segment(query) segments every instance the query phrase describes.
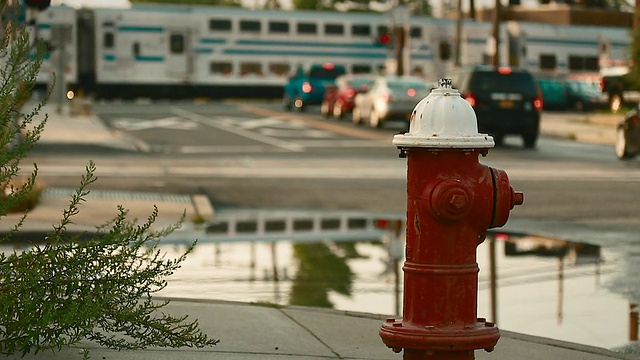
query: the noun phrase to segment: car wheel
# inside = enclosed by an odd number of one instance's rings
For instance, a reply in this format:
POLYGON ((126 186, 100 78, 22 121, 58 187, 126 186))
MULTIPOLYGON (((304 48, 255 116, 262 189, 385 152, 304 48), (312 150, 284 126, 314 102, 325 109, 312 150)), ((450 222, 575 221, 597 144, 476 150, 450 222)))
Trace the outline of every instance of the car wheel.
POLYGON ((323 100, 321 104, 321 114, 325 117, 329 117, 330 114, 329 105, 328 101, 324 100, 323 100))
POLYGON ((381 127, 381 121, 380 117, 378 113, 375 109, 371 109, 369 119, 369 123, 370 127, 374 128, 378 128, 381 127))
POLYGON ((619 127, 616 131, 616 140, 614 150, 615 148, 615 153, 618 159, 623 160, 631 159, 637 155, 629 152, 628 142, 626 136, 625 131, 623 127, 619 127))
POLYGON ((295 99, 294 104, 295 108, 300 112, 306 111, 305 110, 305 105, 302 99, 298 97, 298 98, 295 99))
POLYGON ((338 103, 334 104, 333 113, 334 118, 338 119, 342 119, 343 115, 342 106, 338 103))
POLYGON ((613 94, 610 99, 610 110, 615 113, 615 112, 619 111, 622 106, 623 102, 621 95, 617 94, 613 94))
POLYGON ((290 97, 286 95, 284 95, 283 98, 283 108, 288 111, 291 110, 292 106, 292 102, 290 97))
POLYGON ((362 120, 361 109, 360 111, 359 107, 354 107, 353 111, 352 112, 352 120, 353 124, 357 125, 361 125, 362 124, 362 120))
POLYGON ((538 132, 535 132, 531 133, 526 133, 522 135, 523 143, 524 143, 524 147, 530 149, 535 148, 538 138, 538 132))

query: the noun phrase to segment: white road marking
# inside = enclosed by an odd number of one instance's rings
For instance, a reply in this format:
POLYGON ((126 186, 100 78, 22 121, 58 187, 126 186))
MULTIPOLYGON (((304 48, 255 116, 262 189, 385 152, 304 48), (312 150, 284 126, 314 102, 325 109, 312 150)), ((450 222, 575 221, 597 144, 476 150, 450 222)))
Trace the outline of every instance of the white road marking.
POLYGON ((211 120, 213 119, 179 108, 173 108, 172 112, 177 115, 201 124, 210 126, 250 139, 271 145, 294 152, 300 152, 304 150, 303 147, 295 143, 281 140, 265 136, 233 126, 229 125, 229 119, 217 122, 211 120))
POLYGON ((116 128, 128 131, 137 131, 158 128, 164 128, 180 130, 191 130, 195 129, 199 126, 198 124, 180 117, 174 116, 158 119, 153 119, 151 120, 147 119, 125 118, 119 118, 113 121, 112 125, 116 128))

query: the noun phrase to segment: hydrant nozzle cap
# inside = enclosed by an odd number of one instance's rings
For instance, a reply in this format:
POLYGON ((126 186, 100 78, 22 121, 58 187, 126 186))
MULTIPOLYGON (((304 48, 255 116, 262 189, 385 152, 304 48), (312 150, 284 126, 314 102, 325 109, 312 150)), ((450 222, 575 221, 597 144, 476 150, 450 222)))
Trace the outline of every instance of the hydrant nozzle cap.
POLYGON ((468 102, 461 97, 458 89, 453 89, 451 79, 440 79, 438 88, 433 89, 429 95, 421 100, 415 107, 411 115, 409 131, 407 133, 395 135, 393 141, 393 145, 402 148, 418 147, 427 148, 457 148, 462 149, 491 148, 495 145, 492 137, 486 134, 478 134, 477 119, 474 110, 468 102))

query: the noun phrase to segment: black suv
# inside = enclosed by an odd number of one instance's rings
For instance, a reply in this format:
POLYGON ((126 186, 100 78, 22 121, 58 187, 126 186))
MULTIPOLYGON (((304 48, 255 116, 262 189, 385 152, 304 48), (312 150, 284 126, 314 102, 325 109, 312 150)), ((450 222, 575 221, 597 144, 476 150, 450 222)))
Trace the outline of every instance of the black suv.
POLYGON ((452 71, 451 77, 454 87, 460 91, 461 95, 474 108, 477 118, 479 132, 491 135, 498 146, 502 143, 506 135, 518 135, 522 137, 525 148, 535 148, 539 134, 541 112, 543 107, 542 96, 534 76, 526 70, 507 67, 494 68, 490 66, 482 65, 467 69, 460 69, 452 71))

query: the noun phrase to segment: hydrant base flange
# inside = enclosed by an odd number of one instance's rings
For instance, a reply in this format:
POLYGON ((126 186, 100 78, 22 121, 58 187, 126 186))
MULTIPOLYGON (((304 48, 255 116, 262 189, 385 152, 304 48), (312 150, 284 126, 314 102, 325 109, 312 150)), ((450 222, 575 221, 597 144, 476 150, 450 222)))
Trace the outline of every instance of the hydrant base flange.
POLYGON ((472 326, 457 329, 413 326, 404 324, 400 321, 388 321, 380 329, 379 334, 386 346, 392 348, 403 348, 423 350, 442 351, 459 351, 481 349, 489 351, 493 350, 498 341, 500 335, 498 327, 491 323, 479 322, 472 326))

